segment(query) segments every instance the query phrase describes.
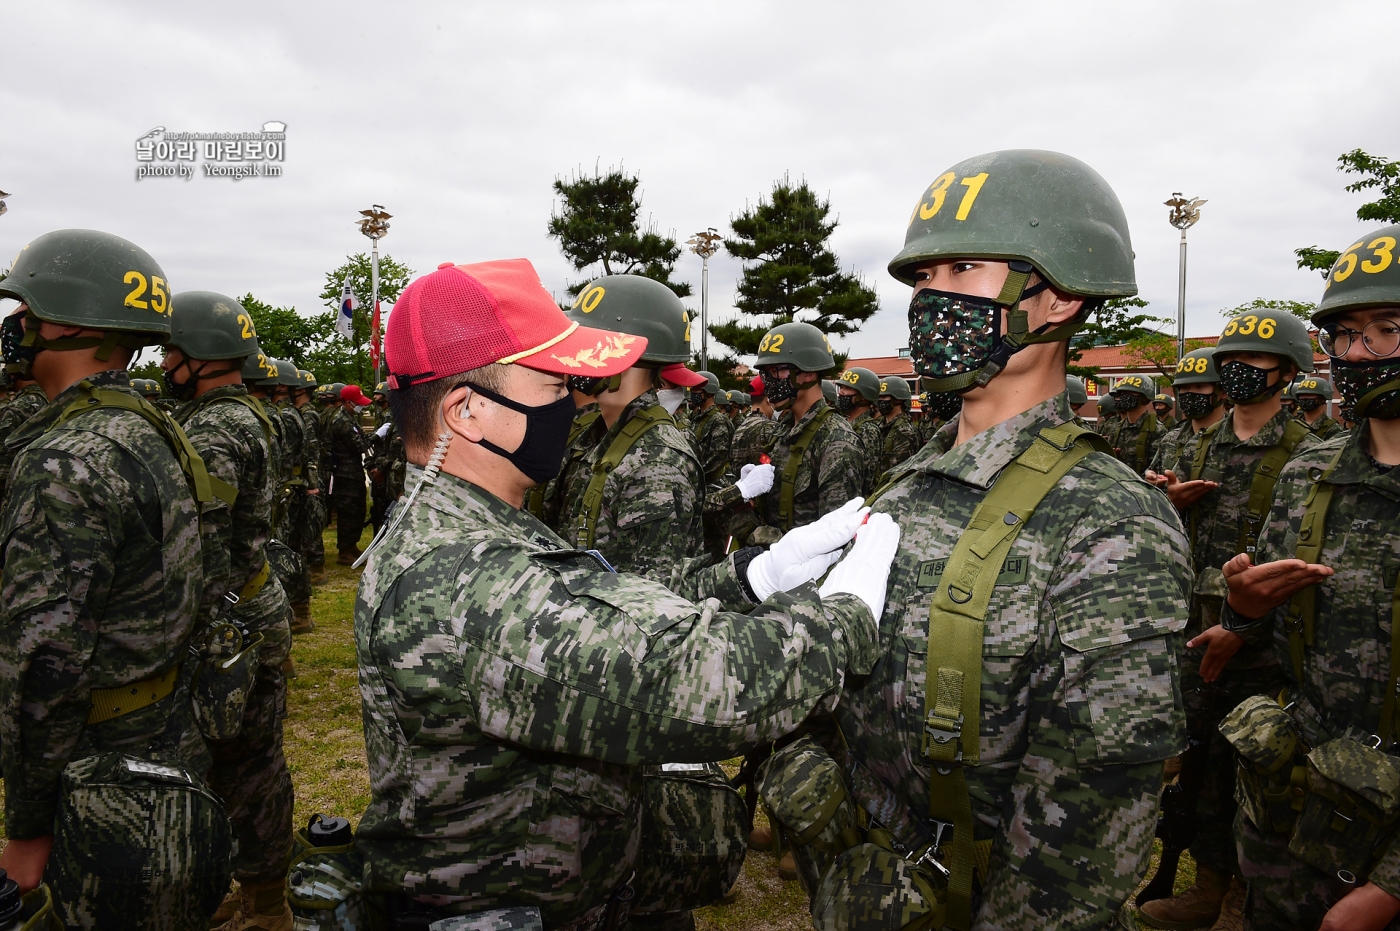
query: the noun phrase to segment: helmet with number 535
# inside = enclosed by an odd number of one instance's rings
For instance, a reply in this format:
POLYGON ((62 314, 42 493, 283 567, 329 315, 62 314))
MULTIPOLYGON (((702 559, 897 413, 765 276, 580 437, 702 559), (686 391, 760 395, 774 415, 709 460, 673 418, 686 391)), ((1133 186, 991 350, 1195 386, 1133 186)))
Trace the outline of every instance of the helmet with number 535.
POLYGON ((1313 323, 1319 325, 1327 318, 1345 311, 1400 304, 1400 225, 1392 225, 1375 230, 1362 237, 1341 253, 1329 272, 1326 289, 1317 309, 1312 316, 1313 323))

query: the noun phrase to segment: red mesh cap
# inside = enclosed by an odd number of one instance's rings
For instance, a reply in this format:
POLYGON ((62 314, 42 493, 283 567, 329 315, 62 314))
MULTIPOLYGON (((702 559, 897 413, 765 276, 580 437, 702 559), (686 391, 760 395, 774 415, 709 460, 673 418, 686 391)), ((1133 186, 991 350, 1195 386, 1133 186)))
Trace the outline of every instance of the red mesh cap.
POLYGON ((493 363, 513 363, 555 374, 607 377, 630 368, 646 350, 646 338, 586 327, 571 321, 548 294, 528 259, 509 259, 464 265, 443 262, 437 270, 410 283, 400 295, 389 318, 385 339, 385 353, 389 370, 388 387, 395 389, 459 374, 493 363))
POLYGON ((698 387, 707 383, 707 379, 693 371, 682 363, 676 363, 662 368, 660 372, 661 376, 672 383, 683 387, 690 388, 698 387))

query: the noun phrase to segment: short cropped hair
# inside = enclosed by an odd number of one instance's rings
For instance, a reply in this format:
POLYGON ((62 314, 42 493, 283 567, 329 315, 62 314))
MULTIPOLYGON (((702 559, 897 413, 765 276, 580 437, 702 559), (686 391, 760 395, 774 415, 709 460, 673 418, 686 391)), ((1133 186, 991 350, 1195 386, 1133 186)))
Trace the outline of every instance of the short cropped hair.
POLYGON ((440 430, 439 413, 442 401, 447 394, 468 383, 502 394, 509 370, 509 365, 493 363, 458 375, 424 382, 417 382, 403 388, 388 388, 387 395, 393 421, 405 445, 405 450, 410 460, 419 465, 424 464, 440 430))

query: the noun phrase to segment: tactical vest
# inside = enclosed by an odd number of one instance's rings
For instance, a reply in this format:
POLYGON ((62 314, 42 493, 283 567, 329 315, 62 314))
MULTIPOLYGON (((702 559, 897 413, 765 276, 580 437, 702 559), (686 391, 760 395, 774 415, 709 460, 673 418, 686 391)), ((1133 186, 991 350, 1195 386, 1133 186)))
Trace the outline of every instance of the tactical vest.
POLYGON ((593 464, 591 476, 585 490, 575 535, 576 546, 583 550, 593 549, 603 500, 604 485, 608 477, 642 436, 654 428, 663 424, 674 425, 672 418, 658 403, 639 411, 629 419, 612 441, 601 457, 593 464))
MULTIPOLYGON (((1096 450, 1112 454, 1107 441, 1073 422, 1040 430, 1031 446, 1004 469, 980 502, 949 557, 930 609, 929 642, 940 647, 928 651, 924 731, 921 752, 932 765, 929 787, 933 840, 911 858, 917 870, 944 872, 947 885, 946 927, 963 930, 971 926, 971 904, 974 872, 985 883, 992 842, 974 840, 974 819, 963 767, 980 763, 980 716, 982 652, 987 611, 999 572, 1014 541, 1044 498, 1076 464, 1096 450)), ((903 470, 871 497, 872 502, 914 470, 903 470)))
MULTIPOLYGON (((1271 506, 1275 487, 1282 470, 1300 442, 1310 434, 1305 425, 1289 420, 1279 443, 1269 448, 1256 468, 1251 483, 1244 522, 1234 552, 1254 555, 1260 530, 1271 506)), ((1205 466, 1210 448, 1223 423, 1223 419, 1208 427, 1200 434, 1190 473, 1190 481, 1199 480, 1205 466)), ((1192 543, 1195 543, 1198 505, 1193 505, 1190 518, 1192 543)))
POLYGON ((812 442, 821 426, 829 416, 835 413, 832 408, 826 407, 807 424, 789 448, 789 455, 780 477, 778 504, 778 515, 780 528, 784 533, 792 529, 795 520, 794 501, 796 490, 796 479, 805 452, 812 442))
MULTIPOLYGON (((1144 471, 1149 464, 1147 460, 1147 445, 1149 436, 1155 432, 1158 422, 1155 412, 1149 409, 1139 423, 1140 428, 1135 442, 1132 467, 1140 474, 1144 471)), ((1126 426, 1130 426, 1125 419, 1120 419, 1114 431, 1113 446, 1118 447, 1118 437, 1126 426)))

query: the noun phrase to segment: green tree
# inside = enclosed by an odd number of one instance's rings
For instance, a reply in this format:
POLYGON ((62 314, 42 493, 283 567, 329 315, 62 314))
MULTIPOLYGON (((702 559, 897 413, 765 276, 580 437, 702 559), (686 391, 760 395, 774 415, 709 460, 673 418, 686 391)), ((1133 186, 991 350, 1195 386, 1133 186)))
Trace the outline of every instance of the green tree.
POLYGON ((1257 298, 1250 302, 1221 310, 1221 315, 1227 318, 1233 318, 1242 314, 1251 313, 1259 314, 1271 312, 1278 313, 1288 313, 1310 324, 1312 314, 1316 308, 1315 304, 1303 301, 1257 298))
MULTIPOLYGON (((306 358, 319 367, 303 366, 314 372, 321 381, 338 381, 368 385, 373 376, 368 350, 370 323, 372 283, 371 257, 367 252, 348 256, 344 263, 326 274, 324 291, 319 295, 330 311, 310 317, 318 337, 318 343, 308 350, 306 358), (352 339, 347 341, 335 329, 343 283, 348 280, 361 306, 354 313, 352 324, 352 339)), ((387 326, 388 308, 382 305, 392 305, 414 274, 413 270, 386 254, 379 259, 379 295, 382 313, 381 324, 387 326)))
POLYGON ((1088 319, 1085 325, 1071 340, 1067 368, 1068 372, 1081 378, 1098 380, 1099 367, 1078 365, 1084 350, 1097 347, 1128 345, 1134 341, 1160 335, 1160 328, 1171 321, 1143 312, 1149 302, 1139 297, 1109 298, 1088 319))
MULTIPOLYGON (((1345 186, 1345 190, 1355 193, 1379 188, 1380 198, 1358 207, 1357 218, 1362 221, 1392 224, 1400 223, 1400 162, 1369 154, 1359 148, 1338 157, 1339 169, 1345 173, 1361 175, 1361 179, 1345 186)), ((1317 270, 1326 276, 1341 253, 1337 250, 1328 250, 1311 246, 1295 250, 1298 267, 1317 270)))
POLYGON ((732 321, 710 325, 710 334, 740 355, 754 355, 764 334, 773 326, 796 320, 812 323, 829 335, 854 334, 879 308, 877 293, 856 274, 842 272, 836 255, 827 244, 839 221, 831 215, 830 202, 817 196, 804 180, 794 184, 786 178, 774 184, 771 194, 730 221, 733 236, 725 240, 726 251, 745 262, 735 305, 742 316, 732 321))
POLYGON ((297 367, 310 370, 310 354, 333 335, 334 316, 325 313, 310 317, 300 314, 292 307, 275 307, 256 298, 250 291, 238 300, 252 317, 260 347, 266 355, 292 361, 297 367))
POLYGON ((674 237, 660 235, 652 225, 643 231, 640 222, 639 176, 626 173, 621 167, 611 168, 605 174, 595 167, 594 175, 577 174, 567 181, 556 177, 552 187, 561 202, 547 225, 548 236, 558 240, 561 250, 577 272, 590 271, 584 279, 568 286, 568 292, 576 296, 590 280, 604 275, 636 274, 651 278, 668 286, 681 298, 691 295, 691 285, 671 279, 681 251, 674 237))

